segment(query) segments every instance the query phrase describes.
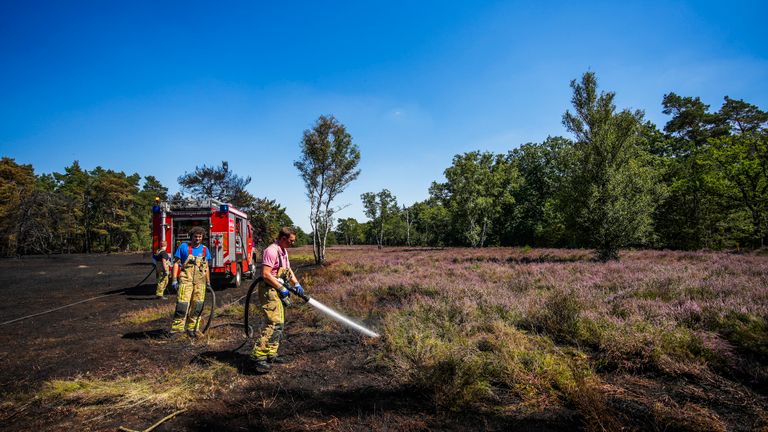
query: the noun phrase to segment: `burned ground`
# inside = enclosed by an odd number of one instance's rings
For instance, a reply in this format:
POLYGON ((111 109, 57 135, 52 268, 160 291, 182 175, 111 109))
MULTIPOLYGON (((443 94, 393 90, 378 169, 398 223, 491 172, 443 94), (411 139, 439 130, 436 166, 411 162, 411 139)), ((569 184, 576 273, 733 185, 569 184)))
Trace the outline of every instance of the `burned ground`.
MULTIPOLYGON (((437 405, 428 387, 416 384, 387 364, 384 341, 365 338, 318 318, 304 305, 288 311, 287 330, 282 352, 292 360, 289 364, 277 365, 269 375, 257 375, 246 361, 251 342, 237 352, 231 351, 245 340, 242 327, 224 326, 213 328, 199 341, 166 338, 175 299, 154 300, 153 274, 144 284, 136 285, 151 269, 148 255, 136 254, 32 257, 0 261, 0 323, 90 298, 94 300, 0 327, 0 430, 115 430, 120 426, 142 430, 175 409, 139 401, 119 406, 100 400, 65 400, 39 396, 52 381, 82 379, 109 381, 159 376, 190 367, 206 368, 226 367, 230 372, 210 378, 211 382, 198 387, 194 403, 180 404, 188 410, 158 427, 157 431, 320 430, 564 430, 594 428, 583 417, 584 408, 564 403, 537 410, 488 408, 447 410, 437 405), (168 312, 162 317, 139 324, 127 324, 122 317, 134 311, 154 308, 168 312)), ((754 386, 707 373, 707 381, 681 373, 673 377, 650 370, 642 373, 626 373, 608 368, 602 373, 598 396, 616 423, 606 422, 597 429, 665 430, 750 430, 765 424, 766 399, 754 386), (685 411, 701 410, 700 423, 691 423, 685 411)), ((251 281, 241 287, 216 290, 218 306, 243 298, 251 281)), ((393 289, 384 289, 372 304, 402 306, 392 298, 393 289)), ((498 405, 511 406, 503 383, 493 383, 498 405)), ((318 297, 334 307, 339 298, 319 289, 318 297)), ((519 264, 530 258, 500 257, 499 265, 519 264)), ((237 315, 218 317, 213 324, 241 321, 237 315)), ((319 270, 306 266, 301 272, 310 277, 319 270)), ((419 250, 402 250, 404 254, 419 254, 419 250)), ((471 263, 468 257, 458 257, 460 263, 471 263)))

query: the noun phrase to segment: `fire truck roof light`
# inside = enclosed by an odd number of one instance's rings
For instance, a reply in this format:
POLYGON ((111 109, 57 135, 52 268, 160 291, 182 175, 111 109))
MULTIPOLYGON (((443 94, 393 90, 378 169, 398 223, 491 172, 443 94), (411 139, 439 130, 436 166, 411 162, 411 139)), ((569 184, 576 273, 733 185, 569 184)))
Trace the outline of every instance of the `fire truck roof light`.
POLYGON ((229 209, 227 204, 221 204, 220 207, 219 211, 224 213, 228 212, 229 209))

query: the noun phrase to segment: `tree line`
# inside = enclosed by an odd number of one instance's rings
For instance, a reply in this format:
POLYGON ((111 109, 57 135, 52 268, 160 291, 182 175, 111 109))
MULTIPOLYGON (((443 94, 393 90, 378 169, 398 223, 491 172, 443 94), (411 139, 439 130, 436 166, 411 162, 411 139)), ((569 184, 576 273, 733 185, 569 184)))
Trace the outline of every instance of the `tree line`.
POLYGON ((600 260, 616 258, 620 247, 639 247, 689 249, 729 249, 763 247, 768 237, 768 113, 747 102, 726 97, 719 110, 713 111, 698 98, 669 93, 663 96, 663 113, 671 117, 662 130, 645 118, 642 110, 616 109, 615 93, 599 91, 596 75, 590 71, 572 82, 572 110, 565 111, 562 120, 571 137, 551 136, 539 143, 527 143, 504 154, 475 151, 457 155, 444 173, 445 181, 432 183, 427 199, 407 207, 399 205, 396 197, 387 189, 362 194, 361 199, 368 221, 360 222, 351 217, 337 221, 334 242, 349 244, 444 246, 485 246, 594 247, 600 260))
MULTIPOLYGON (((110 252, 137 250, 149 250, 151 246, 151 208, 157 196, 162 200, 205 199, 212 198, 231 203, 248 213, 254 228, 254 240, 263 246, 274 238, 280 227, 294 225, 284 208, 274 200, 255 197, 245 189, 250 182, 250 177, 243 178, 233 173, 225 160, 220 166, 201 166, 179 177, 180 192, 169 197, 167 188, 151 175, 128 174, 98 167, 92 170, 83 169, 76 160, 61 173, 35 175, 33 165, 16 163, 12 158, 4 157, 0 160, 0 256, 31 254, 110 252)), ((299 243, 307 241, 307 237, 297 226, 299 243)))

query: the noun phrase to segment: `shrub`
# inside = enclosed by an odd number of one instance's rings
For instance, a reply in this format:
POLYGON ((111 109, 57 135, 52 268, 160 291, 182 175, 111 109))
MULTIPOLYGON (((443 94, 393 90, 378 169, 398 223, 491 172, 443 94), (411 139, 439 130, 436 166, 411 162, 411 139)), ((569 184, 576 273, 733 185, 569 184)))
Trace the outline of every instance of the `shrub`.
POLYGON ((554 291, 547 299, 541 309, 534 311, 522 325, 529 328, 546 334, 558 341, 575 342, 581 339, 582 332, 579 323, 579 316, 582 310, 582 306, 573 291, 554 291))
POLYGON ((597 409, 590 413, 599 398, 593 388, 598 379, 592 374, 587 355, 575 349, 560 349, 547 337, 527 334, 501 319, 489 317, 470 310, 459 311, 449 303, 416 304, 411 309, 388 315, 384 332, 389 360, 399 375, 432 394, 437 408, 454 411, 499 399, 498 392, 502 387, 515 398, 507 403, 545 407, 549 402, 560 400, 574 405, 587 416, 595 416, 605 410, 597 409))

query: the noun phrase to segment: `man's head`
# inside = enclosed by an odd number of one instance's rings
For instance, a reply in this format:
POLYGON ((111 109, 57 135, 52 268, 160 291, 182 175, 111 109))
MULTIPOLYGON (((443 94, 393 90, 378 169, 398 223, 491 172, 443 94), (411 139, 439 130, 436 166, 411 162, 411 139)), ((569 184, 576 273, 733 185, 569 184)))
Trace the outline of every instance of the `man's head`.
POLYGON ((284 248, 292 247, 296 239, 296 235, 294 230, 290 227, 282 227, 278 234, 277 241, 278 245, 284 248))
POLYGON ((193 227, 189 232, 189 235, 192 242, 193 247, 196 247, 201 244, 204 236, 205 231, 202 227, 196 226, 197 227, 193 227))

